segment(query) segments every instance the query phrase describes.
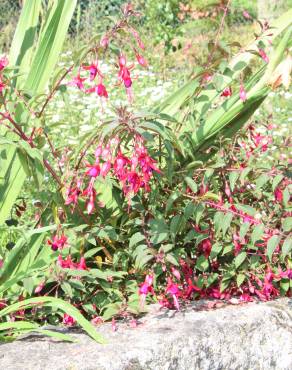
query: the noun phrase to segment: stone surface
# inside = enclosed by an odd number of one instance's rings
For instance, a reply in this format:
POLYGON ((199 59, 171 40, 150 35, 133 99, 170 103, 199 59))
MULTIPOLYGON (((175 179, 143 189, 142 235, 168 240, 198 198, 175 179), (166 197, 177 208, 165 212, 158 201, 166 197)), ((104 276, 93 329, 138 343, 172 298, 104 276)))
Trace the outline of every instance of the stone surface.
POLYGON ((7 370, 166 370, 225 370, 229 369, 248 370, 263 369, 292 370, 292 299, 280 299, 276 301, 264 303, 252 303, 244 305, 231 305, 220 308, 209 310, 204 309, 204 303, 195 303, 180 312, 168 311, 159 311, 157 306, 153 306, 151 312, 143 318, 137 328, 131 328, 125 323, 118 324, 118 330, 113 333, 109 324, 101 325, 98 329, 108 340, 108 345, 97 344, 84 334, 73 332, 72 336, 77 339, 78 343, 71 343, 57 342, 42 336, 30 336, 12 343, 0 345, 0 370, 7 370))

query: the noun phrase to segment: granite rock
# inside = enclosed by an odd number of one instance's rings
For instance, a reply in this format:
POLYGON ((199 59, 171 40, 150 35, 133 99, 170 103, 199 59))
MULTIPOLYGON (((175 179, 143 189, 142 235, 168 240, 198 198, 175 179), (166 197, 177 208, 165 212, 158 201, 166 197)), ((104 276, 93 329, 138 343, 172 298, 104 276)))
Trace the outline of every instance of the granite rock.
POLYGON ((0 370, 187 370, 267 370, 271 369, 280 370, 292 370, 292 299, 284 298, 272 302, 260 303, 252 303, 241 305, 228 305, 208 311, 206 302, 193 303, 179 312, 161 310, 156 306, 151 306, 151 311, 140 320, 140 324, 136 328, 132 328, 126 323, 118 323, 118 331, 112 332, 110 324, 103 324, 96 329, 108 340, 108 344, 102 345, 96 343, 83 333, 73 331, 69 333, 78 341, 74 343, 58 342, 40 335, 31 335, 12 343, 0 345, 0 370))

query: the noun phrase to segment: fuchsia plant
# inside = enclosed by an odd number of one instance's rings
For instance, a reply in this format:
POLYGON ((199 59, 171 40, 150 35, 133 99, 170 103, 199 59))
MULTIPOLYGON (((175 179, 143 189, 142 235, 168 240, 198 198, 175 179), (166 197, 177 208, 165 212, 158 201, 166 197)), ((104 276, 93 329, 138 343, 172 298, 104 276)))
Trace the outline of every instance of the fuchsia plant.
MULTIPOLYGON (((284 165, 275 166, 265 171, 255 165, 270 151, 273 141, 270 125, 260 132, 255 122, 231 141, 229 136, 214 139, 211 144, 208 137, 202 144, 207 144, 206 150, 193 141, 188 147, 185 140, 195 134, 178 114, 197 116, 184 105, 207 87, 209 91, 213 89, 223 107, 236 99, 246 110, 251 99, 249 85, 239 76, 239 93, 233 81, 218 87, 214 83, 216 71, 208 60, 208 68, 199 74, 198 83, 178 109, 178 113, 173 117, 164 112, 141 114, 133 114, 135 77, 134 71, 149 66, 144 56, 145 48, 139 34, 130 23, 130 18, 140 16, 129 3, 123 8, 122 18, 77 60, 76 65, 69 66, 54 86, 41 107, 29 107, 32 118, 45 119, 45 109, 62 83, 80 90, 81 95, 94 94, 106 105, 110 101, 113 90, 122 87, 126 96, 123 106, 115 107, 116 117, 112 121, 98 123, 86 143, 81 145, 76 154, 69 148, 56 149, 49 137, 48 128, 34 127, 25 132, 4 104, 5 113, 1 111, 1 123, 9 125, 13 132, 31 148, 37 158, 40 137, 45 136, 46 147, 52 154, 42 162, 55 181, 57 194, 49 205, 52 209, 51 223, 57 224, 57 229, 47 240, 46 252, 50 254, 51 261, 46 272, 37 277, 32 291, 39 296, 52 294, 65 297, 96 324, 112 318, 112 330, 117 330, 115 317, 130 317, 130 325, 135 328, 137 324, 131 316, 144 309, 147 301, 157 301, 163 306, 179 310, 182 305, 192 299, 221 299, 239 303, 277 298, 280 294, 291 296, 291 249, 288 238, 287 219, 291 218, 291 183, 283 169, 284 165), (109 77, 103 67, 107 57, 111 57, 112 43, 115 47, 113 67, 116 83, 111 85, 109 77), (102 198, 103 189, 110 195, 111 201, 102 198), (55 161, 60 171, 55 171, 49 160, 55 161)), ((7 57, 0 58, 0 93, 3 99, 7 87, 26 103, 25 95, 15 90, 4 73, 8 64, 7 57)), ((41 207, 37 211, 37 227, 41 227, 47 216, 41 207)), ((265 63, 270 63, 265 51, 260 44, 255 48, 265 63)), ((64 313, 63 324, 69 326, 75 325, 75 319, 64 313)), ((237 112, 235 125, 247 111, 237 112)), ((202 120, 210 113, 202 112, 202 120)), ((213 100, 207 103, 213 110, 213 100)), ((166 104, 172 108, 175 101, 166 104)), ((211 127, 218 124, 220 116, 211 127)))

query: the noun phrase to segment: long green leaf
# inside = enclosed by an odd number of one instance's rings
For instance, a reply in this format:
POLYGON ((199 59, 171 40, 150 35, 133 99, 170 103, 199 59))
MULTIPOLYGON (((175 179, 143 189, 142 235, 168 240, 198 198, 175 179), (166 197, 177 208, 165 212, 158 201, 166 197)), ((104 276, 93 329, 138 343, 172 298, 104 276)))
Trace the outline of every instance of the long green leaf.
POLYGON ((68 1, 64 0, 59 0, 54 2, 53 8, 51 11, 42 33, 40 37, 40 41, 32 63, 31 69, 24 88, 34 95, 44 90, 57 62, 72 17, 76 6, 77 0, 72 0, 68 1))
POLYGON ((22 309, 28 309, 32 307, 40 306, 44 306, 52 308, 67 314, 74 318, 79 325, 95 340, 100 343, 106 343, 105 339, 99 334, 96 331, 92 324, 87 320, 84 317, 75 307, 59 298, 49 297, 38 297, 24 300, 13 304, 5 308, 0 311, 0 317, 4 317, 12 313, 22 309))

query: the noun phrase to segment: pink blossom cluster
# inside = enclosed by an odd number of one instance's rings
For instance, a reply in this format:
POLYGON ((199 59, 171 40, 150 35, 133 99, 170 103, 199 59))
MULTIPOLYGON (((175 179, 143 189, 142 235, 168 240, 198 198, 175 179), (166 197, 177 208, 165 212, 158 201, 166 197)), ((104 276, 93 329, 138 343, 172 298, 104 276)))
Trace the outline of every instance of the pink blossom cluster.
MULTIPOLYGON (((160 292, 157 296, 158 300, 162 307, 180 309, 180 305, 179 301, 184 302, 193 299, 195 294, 197 299, 199 298, 224 300, 233 304, 237 304, 254 301, 255 298, 264 301, 276 298, 280 295, 280 290, 272 283, 276 283, 282 279, 292 279, 292 271, 290 268, 283 272, 280 267, 277 274, 268 267, 262 279, 252 273, 247 273, 250 277, 239 288, 235 283, 231 283, 229 287, 222 292, 219 282, 215 285, 207 288, 203 287, 199 287, 198 280, 194 267, 181 258, 180 267, 181 273, 177 268, 171 269, 170 276, 168 276, 165 289, 163 293, 160 292)), ((139 287, 140 302, 144 303, 148 294, 156 295, 156 292, 152 285, 153 275, 146 275, 144 283, 139 287)))
POLYGON ((60 236, 59 237, 56 233, 51 239, 47 241, 47 244, 51 246, 52 250, 55 251, 63 249, 67 244, 67 237, 63 234, 60 236))
MULTIPOLYGON (((107 99, 108 97, 108 92, 106 87, 103 82, 104 80, 104 76, 99 67, 98 52, 99 50, 103 57, 108 50, 110 42, 115 39, 117 39, 116 31, 112 29, 102 36, 99 44, 95 51, 96 57, 89 65, 82 64, 79 68, 77 75, 69 82, 69 85, 74 86, 86 93, 96 93, 99 97, 107 99), (81 75, 84 70, 89 72, 89 77, 82 77, 81 75), (84 85, 88 82, 90 83, 90 88, 84 85), (95 82, 97 76, 99 82, 95 82)), ((123 84, 125 88, 130 104, 133 100, 133 94, 132 87, 133 79, 131 72, 134 68, 134 63, 128 65, 126 55, 121 50, 116 65, 118 70, 117 77, 117 85, 123 84)), ((138 48, 144 51, 145 50, 145 46, 140 37, 138 32, 130 25, 128 21, 120 21, 114 28, 117 30, 122 29, 133 37, 138 48)), ((122 40, 129 43, 138 64, 143 67, 147 67, 148 63, 144 57, 131 42, 126 36, 122 40)), ((123 13, 125 19, 131 16, 138 16, 139 14, 135 12, 131 4, 131 6, 124 10, 123 13)))
POLYGON ((57 262, 60 267, 65 269, 82 270, 87 270, 86 262, 84 257, 81 257, 79 262, 74 263, 72 260, 70 253, 66 258, 63 258, 60 254, 58 257, 58 262, 57 262))
POLYGON ((100 176, 104 178, 110 174, 119 181, 124 194, 129 200, 142 189, 148 193, 150 190, 150 181, 154 172, 161 173, 154 160, 149 154, 147 149, 144 145, 143 138, 138 135, 134 135, 134 142, 132 150, 128 150, 122 149, 119 138, 113 138, 105 145, 98 145, 95 151, 95 162, 92 164, 87 163, 87 168, 83 181, 78 180, 74 186, 67 189, 66 205, 72 204, 76 205, 80 195, 87 199, 87 211, 89 215, 95 210, 96 192, 94 185, 96 179, 100 176), (82 190, 82 183, 87 183, 86 189, 82 190))

